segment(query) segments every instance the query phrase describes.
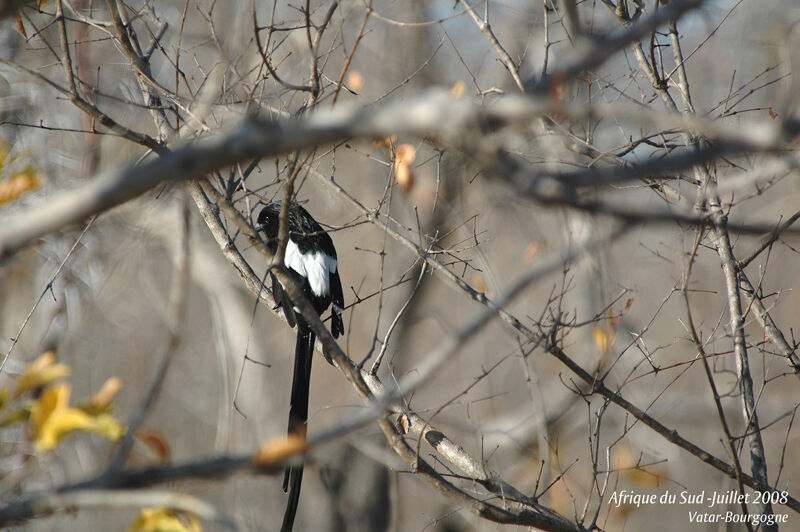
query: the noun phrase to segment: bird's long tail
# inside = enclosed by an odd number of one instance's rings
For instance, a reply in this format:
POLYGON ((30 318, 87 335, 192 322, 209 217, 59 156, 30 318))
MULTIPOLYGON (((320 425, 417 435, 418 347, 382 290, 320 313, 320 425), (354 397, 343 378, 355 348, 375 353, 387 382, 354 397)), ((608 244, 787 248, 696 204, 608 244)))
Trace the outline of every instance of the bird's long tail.
MULTIPOLYGON (((290 409, 288 425, 288 432, 297 434, 303 437, 306 435, 312 358, 315 340, 315 335, 302 317, 298 313, 297 318, 298 325, 294 365, 294 372, 290 400, 290 409)), ((284 492, 288 492, 289 497, 284 515, 281 532, 291 532, 297 510, 303 473, 303 465, 291 466, 286 469, 283 485, 284 492)))

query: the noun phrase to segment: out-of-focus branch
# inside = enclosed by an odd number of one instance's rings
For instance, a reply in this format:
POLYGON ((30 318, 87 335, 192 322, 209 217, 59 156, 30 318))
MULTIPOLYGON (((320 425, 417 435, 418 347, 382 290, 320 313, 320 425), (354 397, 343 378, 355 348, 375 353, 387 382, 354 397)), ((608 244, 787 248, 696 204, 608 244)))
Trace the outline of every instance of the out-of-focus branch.
POLYGON ((186 310, 186 302, 190 273, 189 269, 191 256, 190 235, 190 212, 188 208, 188 198, 184 195, 181 212, 182 216, 182 223, 180 257, 170 288, 168 323, 169 335, 166 341, 166 345, 152 365, 152 372, 147 385, 143 387, 144 394, 138 407, 131 416, 127 424, 127 433, 119 444, 110 461, 109 469, 122 468, 133 447, 136 432, 155 403, 162 388, 171 362, 182 340, 186 310))
POLYGON ((686 13, 701 6, 704 0, 674 0, 665 6, 661 5, 653 14, 645 18, 640 18, 634 23, 610 36, 601 39, 585 40, 578 53, 571 58, 566 60, 557 68, 551 70, 548 78, 540 82, 532 79, 526 81, 525 86, 528 92, 547 94, 551 81, 562 82, 573 79, 584 70, 594 68, 606 62, 611 56, 631 43, 640 40, 654 31, 661 26, 678 19, 686 13))
POLYGON ((90 489, 63 492, 59 491, 49 492, 28 499, 25 505, 11 505, 0 509, 0 522, 7 524, 24 521, 36 517, 44 517, 60 511, 73 510, 80 508, 125 507, 163 507, 187 512, 207 521, 214 522, 229 530, 241 530, 236 521, 214 505, 191 495, 161 490, 128 490, 90 489))
POLYGON ((10 16, 14 14, 19 10, 26 5, 35 3, 32 0, 0 0, 0 18, 4 18, 10 16))
POLYGON ((73 93, 46 77, 20 64, 14 63, 5 59, 0 59, 0 63, 21 70, 45 83, 59 92, 67 96, 72 103, 79 109, 113 132, 124 138, 153 150, 157 153, 163 153, 165 148, 162 144, 150 136, 134 130, 123 125, 101 110, 95 105, 87 101, 77 93, 73 93))
POLYGON ((240 472, 248 472, 252 474, 277 474, 282 468, 282 462, 266 468, 256 465, 253 460, 253 453, 245 454, 220 456, 208 459, 164 465, 158 465, 135 469, 128 469, 109 471, 88 480, 61 486, 53 489, 21 496, 0 508, 0 525, 8 525, 69 508, 73 500, 81 494, 101 490, 105 493, 113 493, 117 490, 134 490, 174 481, 192 479, 221 479, 240 472))
POLYGON ((96 218, 92 217, 87 223, 83 230, 77 238, 44 287, 14 336, 11 340, 8 350, 3 355, 2 361, 0 361, 0 373, 1 375, 7 361, 18 342, 23 332, 30 321, 33 314, 48 292, 51 291, 55 281, 62 273, 66 264, 70 259, 84 236, 92 226, 96 218))
MULTIPOLYGON (((559 202, 578 207, 570 187, 559 180, 559 176, 526 169, 500 152, 491 153, 480 147, 486 144, 485 134, 501 127, 527 123, 531 119, 564 108, 548 100, 512 95, 502 98, 490 105, 458 99, 440 90, 431 90, 412 100, 396 101, 382 106, 368 107, 345 105, 322 109, 301 118, 274 121, 250 117, 226 133, 205 138, 177 149, 143 165, 124 168, 102 174, 85 185, 52 198, 45 203, 5 218, 0 228, 0 259, 36 238, 79 222, 89 216, 130 200, 163 182, 198 178, 239 162, 273 156, 354 137, 369 138, 394 134, 410 134, 434 139, 438 142, 464 150, 475 150, 478 162, 523 187, 521 191, 541 201, 559 202)), ((718 147, 707 148, 714 153, 728 153, 725 148, 750 151, 774 150, 782 145, 784 130, 780 127, 749 128, 746 132, 733 133, 703 120, 666 113, 632 113, 628 117, 646 123, 658 122, 705 131, 709 137, 719 136, 718 147)), ((567 114, 571 119, 580 120, 612 113, 619 119, 625 118, 624 114, 607 107, 577 109, 567 114)), ((698 155, 677 155, 661 162, 676 171, 683 166, 689 167, 705 157, 702 149, 698 155)), ((616 169, 623 172, 617 176, 602 173, 602 183, 631 179, 641 174, 634 170, 616 169)), ((592 184, 591 175, 587 172, 583 177, 569 176, 568 183, 575 186, 592 184)), ((753 226, 755 232, 768 232, 763 227, 753 226)), ((696 224, 706 223, 700 218, 695 218, 696 224)))

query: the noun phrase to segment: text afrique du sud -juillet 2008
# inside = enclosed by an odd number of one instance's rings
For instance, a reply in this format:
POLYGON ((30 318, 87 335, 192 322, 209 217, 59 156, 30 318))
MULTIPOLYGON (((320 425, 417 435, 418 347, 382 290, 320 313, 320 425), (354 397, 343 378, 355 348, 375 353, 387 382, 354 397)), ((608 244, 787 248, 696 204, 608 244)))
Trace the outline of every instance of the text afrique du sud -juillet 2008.
POLYGON ((755 491, 751 493, 741 493, 736 490, 731 490, 722 492, 714 491, 707 494, 705 490, 694 493, 685 490, 678 492, 667 490, 661 493, 637 493, 626 489, 612 492, 609 502, 613 507, 628 506, 634 506, 639 507, 651 505, 676 505, 696 507, 701 506, 711 510, 689 509, 688 518, 690 523, 743 523, 747 521, 754 525, 763 524, 788 523, 788 514, 768 514, 735 512, 723 509, 750 504, 762 505, 767 503, 774 504, 785 504, 788 499, 788 491, 755 491))

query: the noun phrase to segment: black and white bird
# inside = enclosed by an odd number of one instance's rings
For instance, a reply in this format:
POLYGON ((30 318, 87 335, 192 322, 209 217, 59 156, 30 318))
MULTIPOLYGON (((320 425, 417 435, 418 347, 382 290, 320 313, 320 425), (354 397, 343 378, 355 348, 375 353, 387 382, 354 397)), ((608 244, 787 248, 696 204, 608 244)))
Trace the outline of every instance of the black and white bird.
MULTIPOLYGON (((320 316, 332 304, 330 332, 335 339, 344 332, 341 314, 344 305, 342 288, 338 271, 337 254, 330 236, 302 206, 292 203, 288 207, 288 240, 285 253, 284 263, 293 279, 320 316)), ((291 326, 297 325, 297 334, 288 426, 288 433, 297 433, 305 437, 307 420, 312 359, 315 337, 308 324, 299 313, 295 314, 294 305, 279 282, 271 274, 273 294, 281 306, 291 326)), ((303 472, 303 465, 287 467, 282 488, 290 494, 281 531, 289 532, 292 528, 297 509, 303 472)), ((282 202, 266 204, 257 217, 256 230, 264 234, 270 251, 275 254, 278 246, 279 218, 282 202)))

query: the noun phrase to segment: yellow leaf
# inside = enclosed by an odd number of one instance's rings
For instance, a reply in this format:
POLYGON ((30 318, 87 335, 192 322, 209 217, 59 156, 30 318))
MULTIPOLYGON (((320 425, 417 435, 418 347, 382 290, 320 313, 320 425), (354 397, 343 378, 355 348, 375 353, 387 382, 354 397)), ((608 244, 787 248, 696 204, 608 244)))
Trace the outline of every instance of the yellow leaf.
POLYGON ((29 191, 37 189, 41 186, 41 181, 32 168, 27 168, 14 175, 0 181, 0 205, 10 202, 17 199, 29 191))
POLYGON ((3 386, 0 390, 0 409, 4 408, 6 404, 8 401, 9 395, 9 391, 7 387, 3 386))
POLYGON ((603 353, 607 353, 615 341, 615 333, 613 329, 609 327, 599 326, 594 326, 592 329, 592 336, 597 349, 603 353))
POLYGON ((65 436, 74 431, 84 431, 96 433, 114 441, 118 440, 125 432, 125 428, 114 418, 107 414, 91 415, 79 409, 68 406, 72 387, 67 383, 59 383, 47 388, 33 405, 31 413, 34 446, 37 451, 44 452, 53 449, 65 436))
POLYGON ((56 364, 56 357, 54 351, 47 351, 41 355, 26 367, 18 383, 12 398, 16 399, 28 391, 42 387, 59 378, 69 375, 70 371, 67 366, 60 364, 56 364))
POLYGON ((152 508, 143 508, 140 512, 137 518, 128 529, 128 532, 201 532, 202 529, 199 522, 196 517, 187 512, 177 511, 169 508, 161 507, 156 507, 152 508))
POLYGON ((487 289, 486 283, 483 277, 478 273, 474 273, 472 280, 476 290, 484 295, 486 293, 487 289))
POLYGON ((450 92, 455 98, 461 98, 467 93, 467 88, 463 81, 460 80, 455 83, 450 92))
POLYGON ((261 445, 253 457, 253 464, 258 467, 268 467, 282 461, 292 455, 304 452, 308 446, 304 437, 295 433, 282 437, 268 440, 261 445))

